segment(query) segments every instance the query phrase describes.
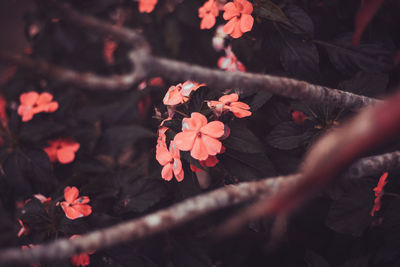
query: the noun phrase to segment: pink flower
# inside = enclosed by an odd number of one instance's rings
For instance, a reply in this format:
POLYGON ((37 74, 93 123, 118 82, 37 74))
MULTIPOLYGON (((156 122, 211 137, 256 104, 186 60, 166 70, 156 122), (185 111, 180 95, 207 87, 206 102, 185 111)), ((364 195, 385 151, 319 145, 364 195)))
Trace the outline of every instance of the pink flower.
POLYGON ((47 113, 56 111, 58 108, 58 102, 52 100, 54 96, 46 92, 39 94, 37 92, 31 91, 31 92, 20 94, 20 101, 21 103, 17 111, 22 118, 23 123, 32 119, 34 115, 43 112, 47 112, 47 113))
POLYGON ((170 181, 174 175, 178 182, 182 181, 184 178, 184 173, 181 162, 180 157, 180 153, 175 144, 174 141, 171 141, 169 150, 164 146, 161 145, 156 151, 156 158, 159 163, 163 166, 162 173, 162 178, 168 181, 170 181))
POLYGON ((89 197, 85 196, 83 196, 79 197, 79 190, 75 187, 71 187, 67 186, 64 190, 64 195, 65 201, 61 202, 61 206, 65 214, 68 219, 73 220, 83 217, 89 216, 92 212, 92 209, 90 205, 87 205, 90 201, 89 197))
POLYGON ((195 82, 189 81, 187 81, 182 84, 180 83, 175 86, 171 86, 168 90, 163 100, 164 105, 173 106, 187 102, 192 91, 196 91, 199 88, 205 85, 206 84, 199 84, 195 82))
POLYGON ((211 155, 215 155, 221 152, 222 144, 218 139, 224 135, 224 125, 222 122, 218 121, 207 122, 207 118, 200 113, 194 112, 191 114, 191 118, 184 118, 182 122, 182 131, 175 136, 174 140, 177 148, 183 151, 191 151, 191 156, 198 160, 205 160, 211 155))
POLYGON ((75 153, 79 150, 80 146, 80 144, 68 138, 59 138, 59 139, 48 141, 49 145, 49 146, 44 149, 44 150, 47 154, 51 162, 55 162, 57 161, 61 163, 62 164, 67 164, 73 162, 75 158, 75 153))
POLYGON ((151 13, 154 9, 158 1, 159 0, 139 0, 139 12, 144 13, 151 13))
POLYGON ((247 32, 251 30, 254 22, 254 18, 250 15, 253 11, 253 6, 249 1, 245 0, 235 0, 226 4, 225 3, 223 18, 226 20, 230 20, 225 24, 224 29, 225 33, 229 34, 232 38, 237 38, 242 37, 243 33, 247 32))
POLYGON ((250 108, 246 103, 240 102, 238 101, 239 97, 238 94, 234 93, 233 94, 221 96, 218 101, 208 101, 208 103, 209 107, 215 109, 217 115, 221 115, 223 112, 228 111, 232 112, 237 118, 241 118, 251 116, 250 108))
POLYGON ((198 13, 199 18, 203 18, 200 25, 200 29, 210 29, 215 25, 216 19, 219 13, 218 6, 215 0, 207 0, 209 1, 205 2, 203 6, 199 8, 198 13))

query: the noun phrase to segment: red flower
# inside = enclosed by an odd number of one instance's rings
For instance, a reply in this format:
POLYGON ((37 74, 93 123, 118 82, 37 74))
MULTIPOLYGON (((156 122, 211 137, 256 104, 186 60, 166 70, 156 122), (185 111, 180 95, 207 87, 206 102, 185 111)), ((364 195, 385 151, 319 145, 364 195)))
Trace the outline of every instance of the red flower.
POLYGON ((32 119, 34 115, 42 112, 46 112, 48 113, 56 111, 58 108, 58 102, 52 101, 53 97, 51 94, 46 92, 39 94, 33 91, 21 94, 20 99, 21 104, 18 108, 18 113, 22 118, 23 123, 32 119))
POLYGON ((3 96, 1 94, 0 97, 0 122, 6 129, 8 122, 8 118, 6 112, 7 102, 3 96))
POLYGON ((184 103, 185 102, 189 100, 189 97, 192 91, 195 91, 202 86, 206 85, 204 84, 199 84, 195 82, 190 81, 186 81, 186 82, 182 84, 180 83, 175 86, 171 86, 168 90, 162 102, 166 105, 173 106, 184 103))
MULTIPOLYGON (((200 165, 203 167, 214 167, 219 161, 216 156, 209 156, 206 160, 202 161, 199 161, 200 165)), ((198 168, 195 166, 191 164, 190 167, 193 172, 196 172, 203 171, 202 169, 198 168)))
POLYGON ((377 185, 373 190, 375 192, 375 196, 374 205, 371 211, 371 216, 375 216, 375 212, 379 211, 381 207, 381 199, 384 193, 384 187, 387 183, 388 172, 385 172, 380 178, 377 185))
POLYGON ((238 71, 245 72, 246 70, 245 66, 239 61, 231 49, 231 48, 229 45, 225 50, 226 56, 224 57, 220 57, 217 64, 219 68, 224 70, 227 71, 238 71))
POLYGON ((92 213, 92 209, 90 205, 87 205, 90 201, 89 197, 85 196, 79 197, 78 199, 79 194, 79 190, 75 187, 71 187, 67 186, 64 190, 64 195, 65 201, 61 202, 61 206, 66 215, 66 217, 72 220, 79 218, 88 216, 92 213))
POLYGON ((182 131, 175 136, 174 140, 177 148, 183 151, 191 151, 191 156, 198 160, 205 160, 211 155, 215 155, 221 152, 222 144, 218 139, 224 135, 224 124, 219 121, 213 121, 207 124, 207 118, 200 113, 194 112, 191 114, 191 118, 184 118, 182 122, 182 131))
POLYGON ((114 41, 108 38, 106 38, 104 42, 104 46, 103 51, 104 58, 107 64, 112 65, 110 64, 114 64, 115 59, 114 57, 114 53, 117 47, 117 43, 114 41))
POLYGON ((144 13, 150 13, 154 10, 156 3, 157 5, 158 0, 139 0, 139 12, 144 13))
POLYGON ((218 6, 215 0, 207 0, 209 1, 205 2, 203 6, 199 8, 198 13, 199 18, 203 18, 200 25, 200 29, 210 29, 215 25, 216 19, 219 13, 218 6))
MULTIPOLYGON (((95 253, 95 251, 91 251, 86 253, 81 253, 73 256, 71 259, 71 263, 75 266, 88 266, 90 263, 90 255, 95 253)), ((76 238, 80 236, 81 235, 74 235, 70 237, 71 240, 76 238)))
POLYGON ((59 139, 53 140, 48 142, 49 146, 44 149, 44 150, 47 154, 51 162, 55 162, 57 161, 61 163, 62 164, 67 164, 73 162, 75 158, 75 152, 80 148, 80 144, 76 142, 75 143, 72 139, 64 138, 66 139, 61 138, 59 139))
POLYGON ((20 223, 21 228, 18 233, 17 236, 20 237, 23 235, 25 235, 29 234, 29 229, 23 224, 22 220, 18 219, 19 225, 20 223))
POLYGON ((306 117, 304 113, 300 111, 299 111, 296 110, 291 113, 292 119, 292 120, 298 124, 303 124, 306 119, 306 117))
POLYGON ((168 181, 170 181, 174 175, 178 182, 182 181, 184 178, 184 173, 181 162, 180 157, 180 153, 175 144, 174 141, 171 141, 169 151, 166 146, 161 145, 160 147, 157 147, 156 154, 156 158, 159 163, 163 166, 162 173, 162 178, 168 181))
POLYGON ((250 15, 253 11, 253 6, 249 1, 245 0, 235 0, 226 4, 225 3, 223 18, 226 20, 230 20, 225 24, 224 29, 225 33, 229 34, 232 38, 237 38, 242 37, 243 33, 247 32, 251 30, 254 22, 254 18, 250 15))
POLYGON ((218 101, 208 101, 208 103, 209 107, 215 109, 217 115, 221 115, 223 112, 228 111, 232 112, 237 118, 241 118, 249 116, 251 116, 252 113, 249 111, 250 107, 246 104, 238 101, 239 97, 238 94, 234 93, 233 94, 221 96, 218 101))

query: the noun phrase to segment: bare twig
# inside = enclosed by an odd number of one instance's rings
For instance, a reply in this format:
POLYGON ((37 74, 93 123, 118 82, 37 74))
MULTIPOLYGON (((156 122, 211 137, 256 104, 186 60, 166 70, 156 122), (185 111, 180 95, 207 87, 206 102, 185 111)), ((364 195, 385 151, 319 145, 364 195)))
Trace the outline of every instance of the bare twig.
MULTIPOLYGON (((0 251, 0 265, 7 266, 11 264, 26 263, 33 263, 41 261, 63 259, 70 257, 75 254, 84 251, 97 250, 131 240, 140 240, 176 227, 217 210, 254 199, 259 196, 263 195, 269 198, 276 196, 288 188, 294 186, 303 178, 298 173, 297 175, 285 176, 264 179, 259 181, 242 183, 228 186, 191 198, 167 208, 143 217, 125 222, 108 228, 92 232, 81 237, 72 240, 62 239, 37 247, 28 250, 10 249, 0 251)), ((378 173, 393 169, 400 168, 400 150, 392 153, 361 159, 349 169, 349 172, 355 174, 351 178, 362 177, 368 175, 370 171, 378 173), (370 165, 367 171, 363 172, 362 166, 370 165), (383 158, 389 162, 382 163, 383 158)))

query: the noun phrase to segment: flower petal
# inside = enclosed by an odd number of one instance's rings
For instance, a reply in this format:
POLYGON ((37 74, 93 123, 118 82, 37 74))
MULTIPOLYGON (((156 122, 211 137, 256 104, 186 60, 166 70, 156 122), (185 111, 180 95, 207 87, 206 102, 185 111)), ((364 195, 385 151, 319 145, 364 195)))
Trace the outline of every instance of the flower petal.
POLYGON ((215 138, 219 138, 223 136, 224 134, 224 125, 222 122, 218 121, 212 121, 205 126, 201 128, 200 132, 204 135, 206 135, 215 138))
POLYGON ((230 20, 231 18, 236 17, 240 15, 240 13, 236 6, 235 6, 233 2, 227 2, 229 3, 225 4, 223 8, 225 12, 224 11, 223 18, 226 20, 230 20))
POLYGON ((69 203, 73 203, 74 200, 78 198, 79 194, 79 190, 74 186, 73 187, 67 186, 64 190, 64 197, 66 202, 69 203))
POLYGON ((238 21, 237 17, 234 17, 228 21, 223 27, 224 32, 227 34, 231 34, 234 30, 236 24, 239 23, 239 19, 238 21))
POLYGON ((86 204, 90 202, 90 198, 87 196, 84 196, 80 197, 73 201, 73 204, 76 205, 82 204, 86 204))
POLYGON ((238 94, 234 93, 233 94, 225 95, 219 98, 219 101, 225 104, 234 102, 237 102, 239 98, 238 94))
POLYGON ((191 150, 195 141, 195 139, 197 135, 197 133, 193 131, 189 131, 185 132, 181 132, 176 135, 174 139, 174 142, 179 150, 186 151, 187 151, 191 150))
POLYGON ((203 135, 201 138, 202 142, 206 148, 208 156, 209 155, 215 155, 219 153, 220 153, 222 147, 222 143, 217 139, 210 137, 206 135, 203 135))
POLYGON ((39 97, 39 94, 36 92, 32 91, 30 92, 24 93, 20 95, 20 100, 21 104, 27 106, 31 106, 35 104, 39 97))
POLYGON ((62 164, 68 164, 74 161, 75 157, 75 152, 67 147, 62 147, 62 148, 57 150, 57 157, 58 161, 62 164))
POLYGON ((212 14, 209 14, 205 15, 201 22, 200 27, 200 29, 210 29, 215 25, 216 21, 216 17, 212 14))
POLYGON ((173 171, 172 168, 172 164, 169 163, 164 166, 162 170, 161 175, 164 180, 170 181, 172 179, 172 175, 173 171))
POLYGON ((208 156, 207 148, 206 147, 203 143, 202 138, 196 138, 195 143, 194 141, 193 147, 191 151, 191 156, 194 158, 198 160, 206 160, 208 156))
POLYGON ((246 14, 242 14, 241 18, 240 19, 240 29, 243 33, 246 32, 250 31, 252 29, 254 22, 254 18, 250 15, 246 14))
POLYGON ((172 156, 168 149, 166 147, 162 146, 156 148, 156 159, 160 164, 160 165, 164 166, 165 165, 172 160, 172 156))

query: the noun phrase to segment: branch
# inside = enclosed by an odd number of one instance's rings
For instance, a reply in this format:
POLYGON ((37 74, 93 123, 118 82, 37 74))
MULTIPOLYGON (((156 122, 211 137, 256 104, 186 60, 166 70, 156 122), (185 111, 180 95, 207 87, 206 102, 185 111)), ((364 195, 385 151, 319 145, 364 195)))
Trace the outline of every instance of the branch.
POLYGON ((274 94, 298 100, 315 103, 325 104, 331 106, 351 109, 356 110, 364 106, 371 105, 380 102, 379 100, 339 90, 313 84, 289 78, 254 73, 230 72, 203 67, 173 60, 153 57, 137 58, 136 63, 141 63, 147 69, 151 76, 163 76, 175 81, 192 80, 206 84, 211 87, 218 89, 237 88, 254 91, 261 90, 274 94), (138 61, 143 59, 143 63, 138 61))
POLYGON ((45 5, 56 11, 59 16, 64 19, 69 21, 74 24, 87 30, 95 32, 106 37, 110 36, 114 39, 120 41, 139 49, 145 50, 146 52, 150 52, 150 48, 146 40, 139 34, 135 31, 131 29, 112 24, 98 19, 92 16, 86 15, 72 8, 71 8, 69 4, 63 3, 52 0, 41 0, 40 3, 45 5))
POLYGON ((250 73, 234 72, 227 72, 215 69, 208 68, 168 59, 153 57, 142 50, 134 50, 129 55, 135 69, 132 73, 117 76, 105 77, 90 73, 82 73, 52 65, 48 63, 21 56, 4 54, 0 52, 0 60, 7 61, 39 75, 77 86, 87 88, 93 90, 97 89, 118 90, 127 90, 134 84, 145 78, 160 76, 174 81, 191 80, 204 83, 213 88, 223 90, 229 88, 237 88, 254 91, 261 90, 274 94, 308 102, 324 104, 335 107, 347 108, 352 110, 356 110, 364 106, 379 103, 379 100, 317 85, 310 84, 306 82, 293 79, 268 75, 250 73))
MULTIPOLYGON (((312 197, 331 181, 342 174, 350 164, 351 164, 359 157, 378 146, 388 142, 396 137, 400 134, 400 93, 398 93, 388 100, 373 107, 368 107, 352 119, 344 123, 342 127, 330 130, 314 144, 307 153, 303 164, 299 171, 302 175, 301 179, 291 186, 285 188, 279 194, 269 197, 267 201, 264 199, 258 201, 250 207, 246 208, 227 222, 223 226, 219 228, 219 234, 223 236, 234 232, 248 221, 259 217, 280 214, 288 214, 312 197)), ((372 166, 378 166, 386 168, 390 168, 397 164, 399 160, 398 151, 393 154, 385 154, 378 157, 371 157, 358 163, 360 165, 350 171, 353 175, 365 171, 364 167, 370 171, 372 166), (384 162, 385 159, 391 162, 384 162)))
POLYGON ((130 88, 134 83, 140 79, 135 72, 129 74, 107 77, 103 77, 90 72, 86 73, 82 73, 56 66, 46 62, 33 59, 28 57, 8 54, 0 52, 0 60, 15 64, 24 69, 32 72, 38 75, 55 80, 59 82, 73 85, 93 90, 103 89, 108 90, 122 90, 130 88))
MULTIPOLYGON (((226 186, 204 194, 185 200, 170 207, 142 217, 121 223, 111 227, 89 233, 73 240, 62 239, 37 247, 26 250, 16 249, 9 249, 0 251, 0 265, 9 266, 12 264, 33 263, 37 262, 64 259, 84 251, 98 250, 128 241, 144 239, 156 234, 169 230, 208 214, 214 211, 252 200, 263 195, 270 198, 276 196, 286 189, 295 185, 303 178, 302 175, 296 174, 297 175, 284 176, 264 179, 259 181, 248 182, 226 186)), ((400 150, 392 153, 362 159, 350 168, 348 172, 353 173, 352 178, 359 178, 369 175, 369 171, 376 173, 387 171, 400 168, 400 150), (370 166, 367 171, 363 171, 363 166, 370 166)))

